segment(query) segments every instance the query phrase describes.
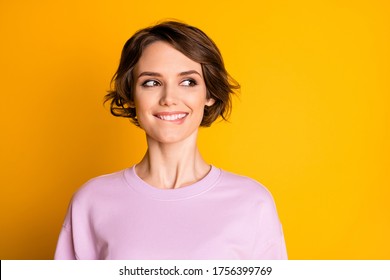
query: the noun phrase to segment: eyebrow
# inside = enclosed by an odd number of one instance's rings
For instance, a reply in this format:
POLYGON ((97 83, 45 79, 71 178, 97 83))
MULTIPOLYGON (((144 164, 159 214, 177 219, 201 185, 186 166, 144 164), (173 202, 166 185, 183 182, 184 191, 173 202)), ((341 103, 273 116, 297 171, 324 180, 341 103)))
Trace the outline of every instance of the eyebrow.
MULTIPOLYGON (((162 77, 162 75, 160 73, 156 72, 151 72, 147 71, 139 74, 138 77, 139 78, 143 76, 162 77)), ((187 71, 181 72, 177 75, 180 76, 184 76, 192 74, 196 74, 202 77, 200 73, 195 70, 191 70, 187 71)))

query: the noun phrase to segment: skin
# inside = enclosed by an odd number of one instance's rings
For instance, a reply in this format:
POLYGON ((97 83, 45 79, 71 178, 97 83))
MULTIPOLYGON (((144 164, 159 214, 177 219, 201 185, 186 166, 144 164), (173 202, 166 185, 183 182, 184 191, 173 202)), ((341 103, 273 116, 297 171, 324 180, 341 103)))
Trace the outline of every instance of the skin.
POLYGON ((215 100, 206 98, 206 87, 203 76, 201 65, 187 57, 165 42, 156 42, 146 47, 133 72, 135 82, 134 103, 137 113, 137 117, 141 127, 145 131, 148 147, 147 152, 143 158, 136 166, 135 170, 139 177, 152 186, 164 189, 172 189, 186 186, 198 181, 207 175, 211 167, 203 160, 196 143, 199 127, 203 117, 204 107, 213 105, 215 100))

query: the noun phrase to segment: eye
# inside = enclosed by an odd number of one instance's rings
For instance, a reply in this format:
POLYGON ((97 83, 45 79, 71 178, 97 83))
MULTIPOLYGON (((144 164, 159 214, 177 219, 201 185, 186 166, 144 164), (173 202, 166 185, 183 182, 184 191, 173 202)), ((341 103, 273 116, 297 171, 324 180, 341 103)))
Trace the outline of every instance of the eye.
POLYGON ((141 86, 146 87, 153 87, 158 86, 161 84, 158 81, 154 80, 147 80, 141 84, 143 85, 141 86))
POLYGON ((193 79, 187 79, 185 80, 180 83, 180 85, 190 87, 196 86, 197 84, 197 82, 193 79))

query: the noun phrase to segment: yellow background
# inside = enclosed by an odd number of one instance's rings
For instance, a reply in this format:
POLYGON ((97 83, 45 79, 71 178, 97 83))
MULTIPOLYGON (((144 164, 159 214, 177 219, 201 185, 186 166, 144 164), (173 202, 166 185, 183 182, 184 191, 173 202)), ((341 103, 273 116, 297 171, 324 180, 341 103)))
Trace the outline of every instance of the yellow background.
POLYGON ((234 99, 234 109, 230 123, 220 122, 207 129, 201 129, 199 144, 205 158, 218 167, 254 178, 266 185, 273 193, 284 228, 289 256, 293 259, 390 259, 390 118, 389 113, 390 75, 390 9, 388 1, 325 0, 257 1, 175 1, 171 0, 127 1, 4 1, 0 1, 1 163, 0 259, 49 259, 53 256, 58 235, 71 194, 90 178, 125 168, 137 162, 145 151, 144 133, 124 119, 114 118, 101 103, 117 65, 123 44, 136 30, 166 18, 180 19, 204 30, 220 47, 229 71, 242 85, 240 97, 234 99))

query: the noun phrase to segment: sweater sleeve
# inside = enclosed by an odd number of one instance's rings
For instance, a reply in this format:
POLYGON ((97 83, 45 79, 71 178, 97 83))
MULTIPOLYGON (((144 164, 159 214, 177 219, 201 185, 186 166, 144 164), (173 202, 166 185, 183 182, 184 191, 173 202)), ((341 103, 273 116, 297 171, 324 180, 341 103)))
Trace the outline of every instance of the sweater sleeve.
POLYGON ((90 260, 99 258, 96 251, 96 241, 94 237, 94 232, 90 222, 91 220, 89 208, 87 203, 88 197, 84 195, 80 195, 80 190, 72 199, 67 212, 63 226, 60 233, 54 259, 70 260, 81 259, 88 259, 90 260))
POLYGON ((71 234, 71 230, 70 230, 65 227, 63 227, 60 234, 58 241, 54 258, 56 260, 75 260, 77 259, 74 251, 72 235, 71 234))
POLYGON ((71 205, 70 205, 64 222, 58 240, 54 258, 56 260, 76 260, 77 258, 75 253, 74 246, 72 231, 71 205))
POLYGON ((285 241, 282 226, 279 219, 274 201, 272 195, 268 192, 265 200, 261 203, 259 225, 258 223, 257 241, 255 245, 253 255, 254 259, 282 260, 287 260, 287 253, 285 241))
POLYGON ((281 235, 276 237, 273 239, 266 242, 257 248, 255 252, 255 259, 259 259, 278 260, 288 260, 285 242, 283 235, 283 233, 281 233, 281 235))

